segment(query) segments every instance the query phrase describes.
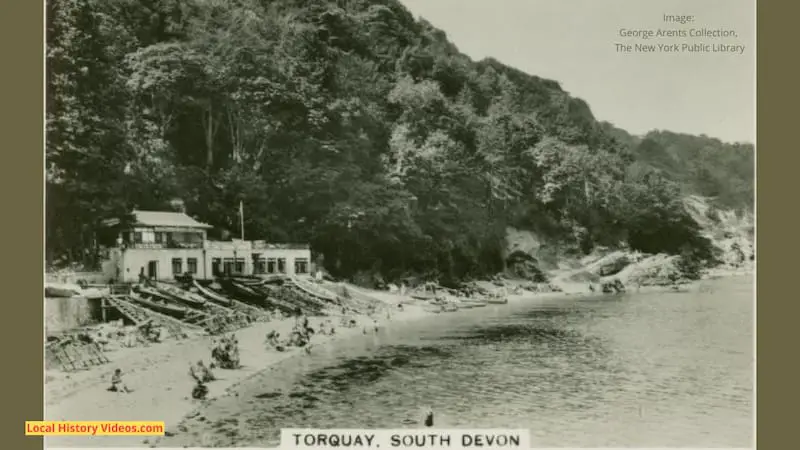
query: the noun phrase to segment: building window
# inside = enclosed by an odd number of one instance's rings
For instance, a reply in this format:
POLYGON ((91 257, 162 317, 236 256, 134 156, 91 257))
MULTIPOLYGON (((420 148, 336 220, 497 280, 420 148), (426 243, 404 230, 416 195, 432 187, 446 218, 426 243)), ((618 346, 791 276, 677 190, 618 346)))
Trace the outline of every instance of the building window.
POLYGON ((268 258, 267 261, 267 273, 272 274, 276 273, 276 268, 277 262, 275 258, 268 258))
POLYGON ((155 243, 159 243, 159 244, 163 243, 164 240, 164 236, 162 232, 156 232, 154 236, 154 239, 155 243))
POLYGON ((224 261, 224 272, 227 276, 228 275, 232 274, 234 271, 234 260, 231 258, 225 258, 224 261))
POLYGON ((143 242, 142 232, 134 232, 134 243, 139 244, 143 242))
POLYGON ((295 273, 298 274, 307 274, 309 270, 310 269, 308 267, 309 263, 307 258, 296 258, 295 261, 295 273))
POLYGON ((277 260, 278 272, 284 274, 286 273, 286 258, 278 258, 277 260))
POLYGON ((266 271, 266 261, 262 258, 257 257, 255 258, 254 259, 254 274, 264 274, 266 271))
POLYGON ((219 258, 212 258, 212 272, 214 276, 218 276, 222 274, 222 260, 219 258))
POLYGON ((243 274, 245 271, 245 259, 243 258, 237 258, 235 262, 235 273, 239 274, 243 274))
POLYGON ((188 273, 193 274, 193 275, 198 273, 197 263, 197 259, 195 258, 187 258, 187 269, 188 273))
POLYGON ((172 270, 174 275, 180 275, 183 273, 182 264, 182 259, 180 258, 173 258, 172 261, 172 270))

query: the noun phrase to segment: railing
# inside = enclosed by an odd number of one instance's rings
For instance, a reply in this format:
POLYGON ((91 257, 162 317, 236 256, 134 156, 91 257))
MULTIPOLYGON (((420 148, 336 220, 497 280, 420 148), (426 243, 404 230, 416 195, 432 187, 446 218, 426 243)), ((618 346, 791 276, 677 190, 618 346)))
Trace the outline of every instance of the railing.
POLYGON ((222 250, 232 250, 247 251, 253 248, 250 241, 206 241, 203 247, 207 249, 222 250))
POLYGON ((202 248, 220 250, 239 250, 243 251, 254 250, 310 250, 310 245, 302 243, 268 243, 261 241, 207 241, 203 242, 175 242, 175 241, 164 243, 149 242, 145 243, 132 243, 124 244, 126 248, 135 249, 198 249, 202 248))
POLYGON ((168 243, 141 243, 125 244, 126 247, 130 249, 201 249, 204 247, 202 242, 193 242, 189 243, 179 242, 170 242, 168 243))
POLYGON ((311 245, 303 243, 269 243, 262 241, 255 241, 251 244, 253 249, 264 250, 276 249, 295 250, 309 250, 311 245))

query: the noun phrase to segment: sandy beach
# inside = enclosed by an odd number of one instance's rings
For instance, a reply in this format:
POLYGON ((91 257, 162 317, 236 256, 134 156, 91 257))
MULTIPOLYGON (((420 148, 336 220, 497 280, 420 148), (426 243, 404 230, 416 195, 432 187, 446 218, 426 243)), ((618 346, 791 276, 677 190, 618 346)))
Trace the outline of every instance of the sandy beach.
MULTIPOLYGON (((200 360, 209 361, 212 336, 205 336, 179 341, 170 341, 145 347, 121 349, 108 354, 112 363, 71 374, 49 370, 46 376, 46 401, 45 420, 114 420, 165 421, 167 437, 117 436, 90 437, 80 436, 63 436, 46 438, 46 445, 51 447, 72 446, 102 447, 117 446, 165 446, 176 446, 197 444, 182 424, 188 418, 197 418, 204 406, 222 396, 237 395, 235 387, 245 380, 285 361, 306 356, 302 349, 292 348, 282 353, 266 347, 265 334, 274 329, 283 335, 289 334, 294 324, 294 318, 277 321, 260 322, 236 332, 239 344, 242 367, 235 370, 216 369, 214 373, 218 379, 208 384, 209 394, 206 400, 193 400, 190 395, 194 382, 189 375, 190 365, 200 360), (116 367, 122 370, 125 384, 134 391, 127 394, 118 394, 107 391, 111 374, 116 367)), ((406 305, 402 311, 395 308, 391 313, 378 313, 372 317, 353 315, 358 325, 352 328, 337 327, 335 336, 315 335, 312 339, 312 352, 321 351, 342 341, 368 338, 375 333, 375 326, 385 327, 434 315, 419 306, 406 305)), ((564 292, 508 294, 509 303, 549 300, 566 296, 591 295, 584 282, 560 285, 564 292)), ((380 300, 388 305, 396 305, 409 298, 392 293, 352 288, 361 293, 380 300)), ((710 276, 714 278, 739 275, 748 271, 716 271, 710 276)), ((316 317, 311 319, 312 328, 321 323, 325 318, 316 317)), ((703 285, 701 280, 683 288, 698 289, 703 285)), ((191 435, 203 434, 194 422, 191 435)), ((646 291, 669 289, 662 287, 648 287, 646 291)))
MULTIPOLYGON (((270 331, 276 331, 283 335, 289 335, 296 319, 289 318, 284 320, 256 323, 235 333, 238 339, 242 367, 235 370, 214 369, 216 380, 208 384, 209 394, 206 400, 194 400, 190 394, 195 382, 189 374, 190 365, 202 360, 208 364, 213 336, 205 336, 179 341, 169 341, 145 347, 121 349, 107 354, 112 363, 74 373, 47 371, 45 385, 45 420, 91 421, 96 420, 165 421, 167 434, 177 433, 181 419, 213 399, 227 394, 240 382, 282 361, 305 356, 303 349, 292 348, 280 353, 267 347, 264 336, 270 331), (134 392, 126 394, 107 392, 112 372, 118 368, 122 370, 124 383, 134 392)), ((377 313, 372 317, 352 315, 357 324, 353 329, 337 326, 335 336, 315 335, 311 342, 313 352, 340 341, 368 336, 375 332, 375 326, 383 327, 388 323, 400 323, 431 314, 419 307, 408 306, 390 313, 377 313)), ((138 436, 109 436, 95 437, 73 436, 46 437, 46 446, 54 447, 69 446, 107 447, 112 446, 142 446, 153 440, 138 436)), ((387 293, 377 293, 373 296, 389 304, 398 304, 402 297, 387 293)), ((315 317, 310 320, 313 328, 327 318, 315 317)))

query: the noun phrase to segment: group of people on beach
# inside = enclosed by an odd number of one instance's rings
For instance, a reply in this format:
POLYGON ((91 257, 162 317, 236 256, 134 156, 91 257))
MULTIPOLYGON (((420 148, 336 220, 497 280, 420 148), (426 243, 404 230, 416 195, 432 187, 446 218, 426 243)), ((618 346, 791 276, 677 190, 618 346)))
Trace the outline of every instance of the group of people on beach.
POLYGON ((214 366, 224 369, 236 369, 240 367, 238 341, 234 333, 228 336, 223 336, 219 339, 215 339, 212 343, 211 358, 214 366))
MULTIPOLYGON (((304 348, 306 352, 310 352, 311 347, 310 342, 313 335, 318 331, 311 327, 309 318, 298 309, 295 319, 295 323, 290 334, 287 338, 282 339, 279 332, 272 330, 266 335, 266 343, 268 347, 281 352, 285 351, 289 347, 295 347, 304 348)), ((332 327, 325 327, 324 322, 319 330, 320 334, 333 334, 336 330, 332 327)))
MULTIPOLYGON (((211 370, 215 368, 231 370, 238 369, 240 365, 238 341, 234 333, 213 339, 211 349, 211 363, 207 366, 202 360, 190 365, 189 374, 195 382, 191 395, 196 399, 205 399, 208 393, 208 388, 206 384, 217 379, 211 370)), ((325 336, 332 336, 336 334, 336 327, 332 319, 328 318, 321 321, 316 329, 312 327, 308 316, 299 309, 295 313, 295 323, 289 336, 283 339, 277 330, 271 330, 266 336, 266 343, 268 347, 281 352, 286 351, 290 347, 303 348, 306 353, 310 353, 312 337, 316 335, 325 336)), ((108 390, 114 392, 132 392, 123 381, 121 369, 116 369, 112 376, 111 385, 108 390)), ((347 328, 353 328, 358 326, 357 321, 350 315, 348 309, 343 306, 340 326, 347 328)), ((152 335, 157 333, 156 324, 148 323, 139 330, 145 335, 152 335)), ((379 331, 378 322, 375 315, 377 311, 374 307, 369 310, 369 317, 373 320, 374 331, 379 331)), ((271 313, 273 319, 280 320, 285 316, 277 309, 271 313)), ((363 327, 363 333, 367 335, 367 327, 363 327)))
POLYGON ((195 381, 195 385, 192 390, 192 398, 197 399, 205 399, 209 391, 206 384, 217 379, 211 369, 218 367, 222 369, 236 369, 240 367, 238 341, 234 333, 214 340, 212 343, 211 355, 212 363, 207 367, 202 360, 190 366, 189 374, 195 381))

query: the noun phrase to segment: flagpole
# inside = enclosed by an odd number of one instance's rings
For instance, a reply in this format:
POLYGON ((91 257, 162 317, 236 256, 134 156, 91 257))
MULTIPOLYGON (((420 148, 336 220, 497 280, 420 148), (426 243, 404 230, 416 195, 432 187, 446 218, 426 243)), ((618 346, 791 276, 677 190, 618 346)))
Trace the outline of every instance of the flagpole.
POLYGON ((243 205, 243 201, 240 201, 240 206, 239 210, 240 214, 240 223, 241 239, 244 240, 244 226, 243 205))

